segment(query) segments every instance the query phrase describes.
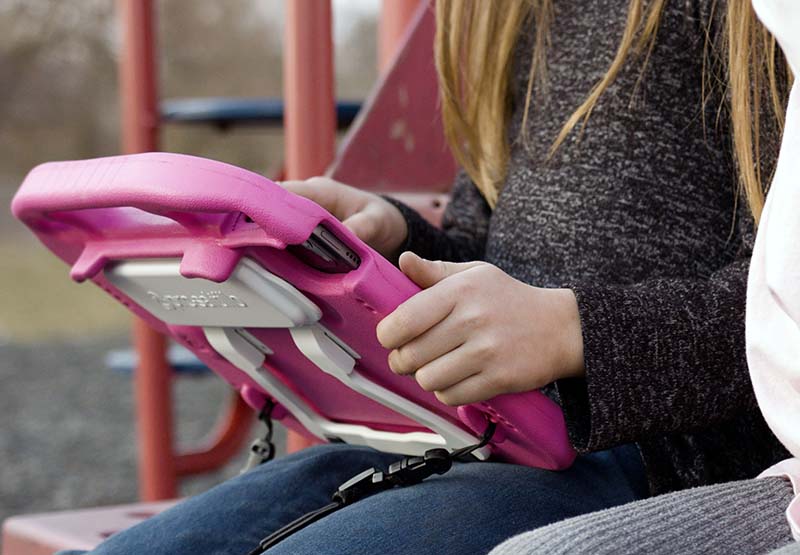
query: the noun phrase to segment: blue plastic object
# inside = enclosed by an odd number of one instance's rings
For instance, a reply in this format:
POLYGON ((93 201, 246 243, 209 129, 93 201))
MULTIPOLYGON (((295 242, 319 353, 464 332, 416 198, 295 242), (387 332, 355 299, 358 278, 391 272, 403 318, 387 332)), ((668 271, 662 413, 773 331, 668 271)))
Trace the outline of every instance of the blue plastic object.
MULTIPOLYGON (((190 98, 166 100, 161 103, 161 121, 181 123, 210 124, 224 129, 237 125, 255 125, 278 126, 283 123, 284 103, 280 98, 243 98, 212 97, 208 98, 190 98)), ((336 105, 337 124, 339 128, 346 128, 352 123, 361 107, 361 103, 353 101, 339 101, 336 105)))
MULTIPOLYGON (((171 367, 176 373, 199 376, 211 374, 211 370, 195 356, 192 352, 180 345, 174 344, 169 347, 167 354, 167 360, 171 367)), ((108 352, 105 357, 105 364, 110 368, 115 371, 126 374, 132 374, 137 366, 138 358, 136 352, 130 348, 123 350, 116 350, 108 352)))

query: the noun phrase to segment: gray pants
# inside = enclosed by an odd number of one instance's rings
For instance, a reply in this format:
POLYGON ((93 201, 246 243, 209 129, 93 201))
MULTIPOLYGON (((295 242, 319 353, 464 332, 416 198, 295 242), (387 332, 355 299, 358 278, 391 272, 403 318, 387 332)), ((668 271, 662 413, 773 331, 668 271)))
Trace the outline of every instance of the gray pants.
POLYGON ((509 539, 491 551, 490 555, 565 554, 633 554, 666 555, 734 553, 761 555, 780 548, 780 555, 800 555, 800 544, 793 542, 785 511, 793 496, 791 485, 781 477, 734 482, 676 492, 565 520, 509 539))
POLYGON ((794 542, 784 547, 773 552, 769 555, 800 555, 800 542, 794 542))

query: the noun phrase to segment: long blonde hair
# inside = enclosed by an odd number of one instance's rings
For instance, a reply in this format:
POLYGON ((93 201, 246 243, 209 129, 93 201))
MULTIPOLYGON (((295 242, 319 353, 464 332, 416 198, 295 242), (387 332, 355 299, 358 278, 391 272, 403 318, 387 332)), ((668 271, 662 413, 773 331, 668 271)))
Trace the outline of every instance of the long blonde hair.
MULTIPOLYGON (((437 27, 435 54, 440 83, 442 110, 445 134, 457 160, 474 181, 491 206, 495 204, 507 170, 511 142, 507 132, 511 111, 511 76, 514 48, 523 26, 532 23, 535 27, 534 49, 529 73, 522 128, 524 134, 535 89, 544 90, 547 85, 546 51, 549 44, 549 30, 553 17, 553 0, 494 0, 490 6, 477 0, 436 0, 437 27)), ((770 111, 778 131, 783 128, 786 79, 791 77, 774 39, 756 17, 749 0, 728 0, 722 44, 713 46, 724 52, 724 75, 714 75, 709 68, 709 40, 706 41, 704 96, 714 87, 721 85, 728 100, 734 155, 740 188, 757 222, 764 204, 764 182, 769 176, 762 175, 760 132, 766 93, 769 97, 770 111)), ((567 120, 552 144, 551 154, 557 150, 577 125, 585 125, 602 95, 615 79, 630 55, 643 57, 640 80, 655 42, 663 10, 668 0, 629 0, 628 13, 621 41, 609 69, 567 120)))

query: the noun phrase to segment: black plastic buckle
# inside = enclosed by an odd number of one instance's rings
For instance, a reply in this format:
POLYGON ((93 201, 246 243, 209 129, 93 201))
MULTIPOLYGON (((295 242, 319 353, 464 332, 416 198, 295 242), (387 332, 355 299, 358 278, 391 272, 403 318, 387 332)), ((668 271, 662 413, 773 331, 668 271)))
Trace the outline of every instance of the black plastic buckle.
POLYGON ((452 466, 452 459, 448 451, 442 448, 437 448, 426 451, 424 456, 407 457, 390 465, 387 471, 386 479, 394 485, 401 487, 419 483, 431 476, 435 474, 443 474, 449 470, 452 466))
POLYGON ((488 421, 486 429, 479 443, 450 452, 443 448, 436 448, 426 451, 423 456, 408 456, 391 464, 385 473, 373 467, 358 474, 341 485, 333 495, 332 500, 343 505, 348 505, 373 494, 395 487, 403 487, 419 483, 435 474, 443 474, 450 470, 454 461, 467 456, 477 449, 486 445, 494 434, 496 423, 488 421))
POLYGON ((387 481, 383 472, 373 467, 358 474, 339 486, 331 499, 344 505, 348 505, 373 494, 392 488, 393 484, 387 481))

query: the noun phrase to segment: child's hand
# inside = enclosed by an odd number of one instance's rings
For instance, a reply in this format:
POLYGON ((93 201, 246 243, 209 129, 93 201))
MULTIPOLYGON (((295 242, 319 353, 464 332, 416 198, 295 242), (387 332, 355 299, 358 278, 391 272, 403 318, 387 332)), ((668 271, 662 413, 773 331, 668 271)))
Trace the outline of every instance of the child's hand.
POLYGON ((287 190, 310 199, 323 207, 338 219, 363 241, 386 257, 394 256, 407 237, 407 225, 400 211, 393 205, 380 196, 354 188, 324 177, 315 177, 304 181, 285 181, 281 183, 287 190))
POLYGON ((377 336, 383 346, 390 349, 389 366, 398 374, 413 375, 423 390, 434 392, 439 400, 448 405, 460 405, 482 401, 501 394, 538 389, 559 378, 583 376, 583 348, 580 319, 574 294, 568 289, 543 289, 527 285, 511 277, 493 265, 480 262, 459 264, 425 260, 407 251, 400 258, 400 268, 424 290, 408 300, 380 322, 377 328, 377 336))

